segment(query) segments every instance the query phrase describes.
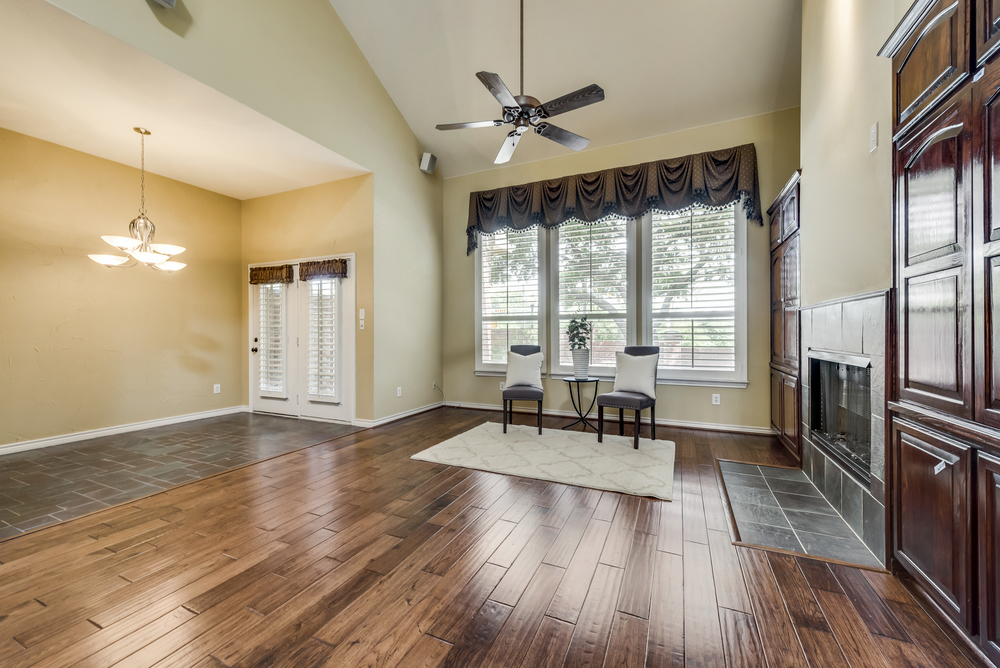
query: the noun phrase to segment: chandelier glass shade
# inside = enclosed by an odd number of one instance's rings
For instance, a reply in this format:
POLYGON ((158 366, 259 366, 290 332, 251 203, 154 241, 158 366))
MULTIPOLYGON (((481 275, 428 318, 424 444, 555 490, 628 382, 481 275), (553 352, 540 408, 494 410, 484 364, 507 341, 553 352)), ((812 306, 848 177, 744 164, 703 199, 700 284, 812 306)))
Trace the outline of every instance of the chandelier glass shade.
POLYGON ((139 215, 129 223, 128 237, 110 235, 102 236, 102 240, 127 255, 90 254, 90 259, 106 267, 131 267, 141 263, 161 271, 178 271, 187 265, 170 259, 186 250, 178 245, 154 243, 155 226, 146 214, 144 199, 144 138, 152 133, 143 128, 137 127, 133 130, 141 135, 141 179, 139 215))

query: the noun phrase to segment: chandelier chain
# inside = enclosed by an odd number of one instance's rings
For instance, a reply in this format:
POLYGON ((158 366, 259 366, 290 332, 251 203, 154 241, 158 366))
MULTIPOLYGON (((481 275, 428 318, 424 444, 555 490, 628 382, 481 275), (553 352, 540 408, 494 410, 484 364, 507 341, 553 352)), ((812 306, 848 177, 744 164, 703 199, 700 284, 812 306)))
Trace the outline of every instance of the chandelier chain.
POLYGON ((140 215, 144 218, 146 214, 144 200, 144 184, 145 180, 144 175, 144 134, 140 133, 141 141, 141 200, 140 215))

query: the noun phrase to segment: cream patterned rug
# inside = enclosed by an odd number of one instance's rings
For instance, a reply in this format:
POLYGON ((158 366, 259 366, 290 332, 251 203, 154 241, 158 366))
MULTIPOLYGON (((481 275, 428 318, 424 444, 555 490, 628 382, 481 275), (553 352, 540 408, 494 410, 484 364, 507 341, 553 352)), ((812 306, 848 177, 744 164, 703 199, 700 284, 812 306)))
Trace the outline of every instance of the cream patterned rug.
POLYGON ((604 443, 598 443, 596 434, 590 433, 544 429, 540 436, 536 427, 508 424, 508 434, 502 434, 502 424, 488 422, 414 455, 412 459, 597 489, 671 500, 675 451, 674 443, 669 441, 640 439, 639 450, 633 449, 633 437, 604 435, 604 443))

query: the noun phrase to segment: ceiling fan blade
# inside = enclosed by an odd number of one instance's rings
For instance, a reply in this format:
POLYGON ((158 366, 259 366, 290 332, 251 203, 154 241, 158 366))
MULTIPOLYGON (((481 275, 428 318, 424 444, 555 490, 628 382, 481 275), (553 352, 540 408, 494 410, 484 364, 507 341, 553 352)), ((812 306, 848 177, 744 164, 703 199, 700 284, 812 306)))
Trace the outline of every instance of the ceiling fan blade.
POLYGON ((512 131, 507 136, 493 164, 502 164, 509 161, 518 143, 520 136, 516 131, 512 131))
POLYGON ((494 121, 485 121, 447 124, 440 124, 436 126, 436 129, 441 130, 447 130, 466 129, 492 127, 497 127, 504 124, 502 120, 496 120, 494 121))
POLYGON ((556 126, 546 123, 541 123, 535 129, 536 133, 546 138, 568 147, 575 151, 579 151, 585 148, 589 145, 590 140, 581 136, 556 126))
POLYGON ((591 85, 545 103, 542 106, 543 117, 550 117, 570 111, 605 100, 605 94, 603 89, 595 83, 591 85))
POLYGON ((510 108, 519 109, 520 106, 498 75, 490 72, 483 71, 476 74, 477 78, 484 84, 503 107, 510 108))

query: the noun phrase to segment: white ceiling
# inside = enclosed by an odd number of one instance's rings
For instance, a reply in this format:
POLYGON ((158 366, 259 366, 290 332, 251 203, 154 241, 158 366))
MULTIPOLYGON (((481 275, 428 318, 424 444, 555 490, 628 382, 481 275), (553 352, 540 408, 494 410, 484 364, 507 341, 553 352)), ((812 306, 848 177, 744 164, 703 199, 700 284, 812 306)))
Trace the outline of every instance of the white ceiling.
MULTIPOLYGON (((555 124, 592 139, 588 150, 680 130, 799 106, 802 0, 525 0, 525 92, 544 102, 595 82, 606 90, 606 101, 553 118, 555 124)), ((495 168, 492 163, 509 127, 440 132, 435 124, 499 118, 499 106, 474 75, 480 69, 499 73, 513 94, 518 95, 518 0, 330 0, 424 148, 438 156, 440 171, 447 177, 495 168)), ((568 149, 536 135, 523 137, 510 165, 568 154, 568 149)))
POLYGON ((153 132, 146 142, 146 170, 242 200, 308 186, 363 173, 367 170, 42 0, 4 0, 0 2, 0 126, 21 133, 131 166, 139 167, 139 137, 131 128, 142 125, 153 132))

